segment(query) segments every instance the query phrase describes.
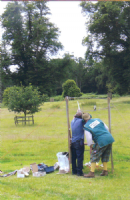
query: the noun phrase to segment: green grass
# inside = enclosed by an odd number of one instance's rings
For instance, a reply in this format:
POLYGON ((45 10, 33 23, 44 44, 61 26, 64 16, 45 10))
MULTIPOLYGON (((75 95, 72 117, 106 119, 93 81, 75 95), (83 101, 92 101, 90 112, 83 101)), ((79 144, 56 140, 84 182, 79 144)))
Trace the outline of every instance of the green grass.
MULTIPOLYGON (((130 199, 130 184, 129 186, 130 178, 130 125, 129 121, 130 117, 130 96, 126 97, 116 97, 111 100, 111 126, 112 134, 115 140, 113 148, 114 173, 111 172, 111 162, 108 163, 108 167, 109 173, 108 177, 100 177, 100 175, 102 168, 98 167, 95 172, 96 178, 92 179, 86 179, 82 177, 73 176, 70 174, 58 175, 58 170, 43 177, 37 178, 30 175, 29 177, 21 179, 15 175, 4 178, 0 178, 0 200, 7 200, 17 199, 24 200, 98 200, 126 200, 130 199)), ((15 113, 9 111, 3 105, 0 111, 0 168, 3 172, 7 173, 26 166, 30 166, 31 163, 36 162, 37 164, 43 162, 49 166, 53 166, 57 162, 57 158, 56 154, 59 152, 68 151, 67 130, 66 107, 65 101, 56 102, 47 102, 42 106, 42 110, 38 113, 34 114, 34 125, 24 125, 20 124, 15 127, 14 120, 15 113)), ((82 110, 91 114, 92 114, 93 118, 97 117, 103 120, 108 126, 108 120, 107 99, 80 99, 78 101, 82 110), (93 110, 93 105, 97 105, 97 111, 93 110)), ((69 101, 69 119, 71 120, 76 112, 77 108, 77 100, 69 101)), ((86 149, 84 157, 84 163, 89 162, 89 148, 85 147, 86 149)), ((87 167, 83 168, 84 173, 88 173, 90 169, 87 167)))

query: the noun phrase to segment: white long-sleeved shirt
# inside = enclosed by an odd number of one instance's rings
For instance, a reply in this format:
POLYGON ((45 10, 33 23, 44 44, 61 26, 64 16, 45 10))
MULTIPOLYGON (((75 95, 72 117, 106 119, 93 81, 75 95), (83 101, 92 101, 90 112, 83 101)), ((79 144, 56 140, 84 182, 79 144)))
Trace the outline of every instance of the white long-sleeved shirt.
MULTIPOLYGON (((92 145, 94 143, 92 139, 92 134, 88 131, 85 130, 84 133, 86 137, 87 143, 88 146, 92 145)), ((108 130, 108 128, 106 124, 104 123, 105 128, 108 130)))

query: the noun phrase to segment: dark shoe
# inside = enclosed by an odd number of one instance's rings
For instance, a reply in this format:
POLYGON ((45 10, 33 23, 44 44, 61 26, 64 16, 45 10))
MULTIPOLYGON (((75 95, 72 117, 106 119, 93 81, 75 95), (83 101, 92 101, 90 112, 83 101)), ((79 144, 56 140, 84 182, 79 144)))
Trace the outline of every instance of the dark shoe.
POLYGON ((77 176, 84 176, 84 174, 82 172, 81 174, 77 174, 77 176))
POLYGON ((88 174, 84 174, 84 178, 94 178, 95 176, 94 172, 91 172, 91 170, 88 174))
POLYGON ((77 173, 72 173, 72 175, 77 175, 77 173))
POLYGON ((108 171, 107 170, 103 170, 101 174, 99 175, 102 176, 108 176, 108 171))

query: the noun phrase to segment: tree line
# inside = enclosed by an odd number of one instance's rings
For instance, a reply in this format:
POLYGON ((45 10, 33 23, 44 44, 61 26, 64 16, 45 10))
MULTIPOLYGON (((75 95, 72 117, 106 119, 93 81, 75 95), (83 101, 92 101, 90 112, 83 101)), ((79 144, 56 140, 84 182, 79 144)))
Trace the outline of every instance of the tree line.
POLYGON ((2 75, 2 90, 13 85, 20 86, 20 85, 27 86, 31 83, 33 86, 38 87, 41 94, 47 94, 48 96, 61 95, 62 93, 62 85, 66 80, 71 79, 75 81, 81 92, 86 93, 92 92, 100 94, 104 94, 108 92, 112 92, 120 94, 129 94, 130 90, 130 61, 129 63, 130 55, 130 49, 129 45, 130 41, 130 2, 98 2, 94 4, 91 2, 83 2, 79 5, 82 7, 82 11, 87 17, 86 27, 88 35, 84 37, 82 42, 86 47, 86 51, 85 58, 76 58, 69 54, 65 54, 63 58, 51 59, 51 56, 56 54, 63 46, 59 40, 60 30, 52 23, 51 23, 48 16, 50 12, 46 2, 16 2, 7 3, 5 11, 1 16, 2 24, 4 31, 2 39, 1 53, 2 75), (13 65, 18 67, 12 72, 9 67, 13 65))

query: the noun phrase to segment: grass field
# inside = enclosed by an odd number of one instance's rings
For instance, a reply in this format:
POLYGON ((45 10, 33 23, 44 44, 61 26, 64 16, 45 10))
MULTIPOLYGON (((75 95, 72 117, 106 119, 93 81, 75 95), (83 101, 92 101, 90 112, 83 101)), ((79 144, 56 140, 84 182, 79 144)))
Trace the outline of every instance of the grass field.
MULTIPOLYGON (((96 177, 93 179, 86 179, 82 177, 73 176, 70 174, 57 175, 58 171, 45 175, 47 176, 36 178, 31 175, 26 178, 19 178, 15 175, 8 177, 0 177, 0 200, 7 200, 17 199, 24 200, 98 200, 126 200, 130 199, 130 130, 130 125, 129 121, 130 117, 130 97, 120 97, 111 99, 111 131, 115 141, 113 145, 114 174, 111 171, 111 162, 109 162, 108 167, 109 173, 108 177, 100 177, 100 174, 103 168, 98 167, 95 172, 96 177)), ((7 108, 1 108, 0 113, 0 169, 5 173, 11 172, 15 170, 18 170, 25 166, 30 166, 31 163, 36 162, 37 164, 42 163, 52 166, 58 161, 56 154, 60 152, 68 151, 66 107, 65 101, 58 102, 47 102, 43 104, 42 109, 39 113, 34 114, 34 125, 21 125, 15 126, 14 119, 15 114, 13 112, 9 112, 7 108)), ((83 100, 78 100, 81 108, 84 112, 90 112, 93 118, 101 118, 108 126, 108 118, 107 99, 81 99, 83 100), (93 107, 96 103, 97 110, 93 112, 93 107)), ((77 109, 77 100, 69 101, 69 117, 71 121, 77 109)), ((85 151, 84 159, 84 163, 89 162, 89 151, 85 151)), ((88 173, 90 169, 87 167, 83 168, 84 173, 88 173)), ((86 146, 86 150, 90 149, 86 146)))

